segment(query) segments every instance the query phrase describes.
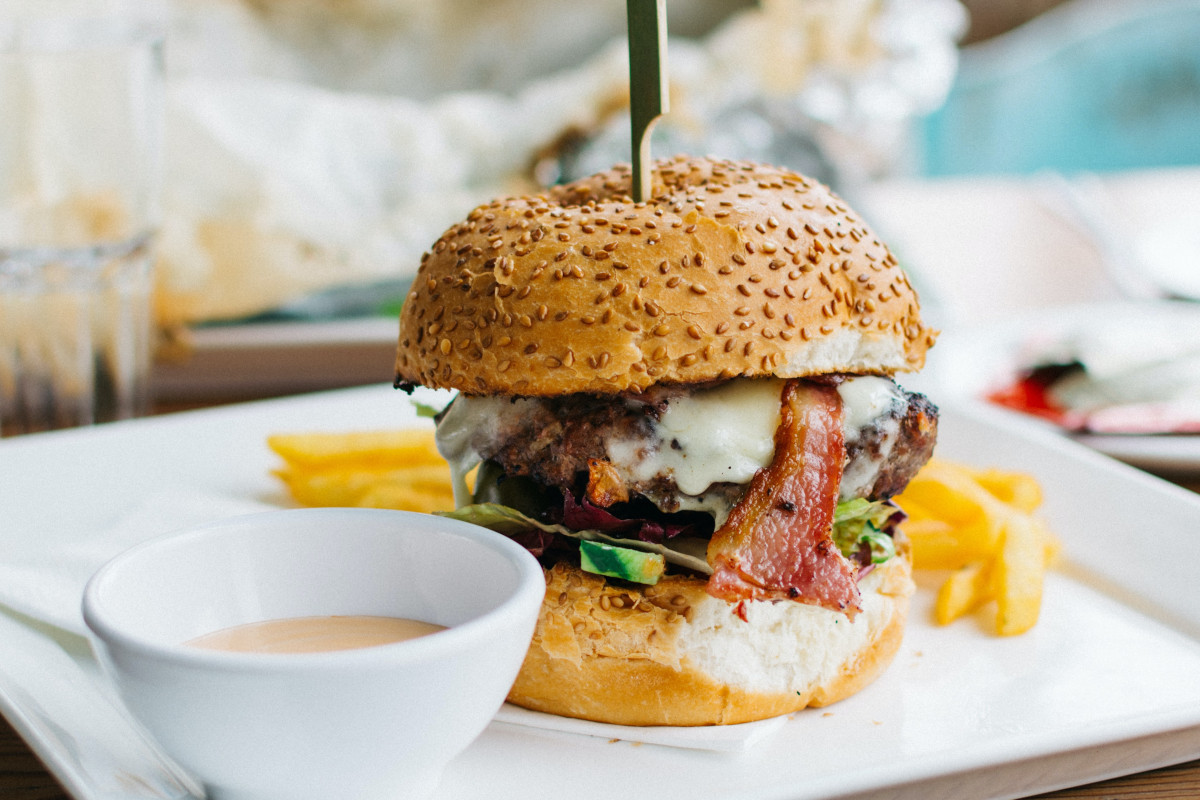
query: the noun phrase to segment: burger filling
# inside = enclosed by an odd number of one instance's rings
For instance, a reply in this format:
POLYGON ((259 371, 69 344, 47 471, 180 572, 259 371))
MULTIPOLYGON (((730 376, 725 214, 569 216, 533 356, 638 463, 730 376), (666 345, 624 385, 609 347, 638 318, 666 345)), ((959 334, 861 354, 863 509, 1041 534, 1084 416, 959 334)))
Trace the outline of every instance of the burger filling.
MULTIPOLYGON (((890 379, 870 376, 831 376, 807 380, 745 379, 695 386, 661 386, 636 396, 571 395, 549 398, 458 396, 439 418, 438 445, 456 472, 456 515, 506 532, 549 561, 577 551, 581 541, 628 549, 662 561, 663 568, 709 575, 709 592, 728 599, 784 597, 847 610, 856 607, 855 581, 894 551, 891 533, 901 514, 888 502, 931 455, 936 433, 936 409, 924 396, 904 391, 890 379), (466 473, 479 464, 473 491, 467 490, 466 473), (829 586, 850 583, 838 592, 829 586)), ((595 546, 584 552, 585 568, 595 546)))

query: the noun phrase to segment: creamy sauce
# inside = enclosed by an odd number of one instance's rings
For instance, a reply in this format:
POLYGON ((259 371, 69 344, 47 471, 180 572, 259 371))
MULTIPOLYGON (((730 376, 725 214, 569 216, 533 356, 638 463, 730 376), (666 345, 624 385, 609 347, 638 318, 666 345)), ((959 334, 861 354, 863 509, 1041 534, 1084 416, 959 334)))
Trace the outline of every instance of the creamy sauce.
POLYGON ((187 641, 188 646, 212 650, 254 653, 311 653, 366 648, 414 639, 445 629, 444 626, 403 618, 372 616, 326 616, 279 619, 247 624, 219 630, 187 641))

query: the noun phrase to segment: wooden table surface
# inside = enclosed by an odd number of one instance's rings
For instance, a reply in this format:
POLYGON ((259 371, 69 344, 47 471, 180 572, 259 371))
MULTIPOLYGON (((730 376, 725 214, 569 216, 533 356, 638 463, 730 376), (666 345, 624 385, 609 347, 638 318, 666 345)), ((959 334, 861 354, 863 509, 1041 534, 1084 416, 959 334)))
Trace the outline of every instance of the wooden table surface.
MULTIPOLYGON (((1200 800, 1200 760, 1156 770, 1034 796, 1047 800, 1200 800)), ((4 718, 0 715, 0 800, 72 800, 4 718)), ((1200 493, 1200 485, 1193 478, 1175 482, 1200 493)), ((184 405, 159 410, 185 410, 184 405)))

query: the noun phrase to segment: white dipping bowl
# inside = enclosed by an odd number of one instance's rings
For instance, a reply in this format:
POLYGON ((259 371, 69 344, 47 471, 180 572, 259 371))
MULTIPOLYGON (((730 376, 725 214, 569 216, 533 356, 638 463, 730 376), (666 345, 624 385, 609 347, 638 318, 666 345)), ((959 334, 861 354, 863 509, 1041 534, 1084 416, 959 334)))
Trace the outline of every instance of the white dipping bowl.
POLYGON ((419 798, 432 792, 445 765, 480 734, 504 701, 526 653, 545 588, 539 564, 526 550, 501 535, 473 525, 423 514, 367 509, 301 509, 237 517, 158 538, 130 549, 103 567, 87 584, 82 609, 100 661, 132 713, 179 763, 203 781, 213 799, 419 798), (362 649, 310 654, 262 654, 210 651, 183 644, 190 639, 227 627, 274 619, 332 615, 365 615, 413 618, 449 628, 415 640, 362 649))

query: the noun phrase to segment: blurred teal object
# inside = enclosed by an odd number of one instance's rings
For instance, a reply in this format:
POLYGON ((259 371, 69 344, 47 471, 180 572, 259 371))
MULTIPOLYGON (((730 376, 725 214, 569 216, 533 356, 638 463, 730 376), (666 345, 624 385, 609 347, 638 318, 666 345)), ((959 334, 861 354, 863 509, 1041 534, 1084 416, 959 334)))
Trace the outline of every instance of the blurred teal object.
POLYGON ((943 107, 921 121, 923 172, 928 175, 1007 173, 1101 171, 1200 164, 1200 1, 1073 0, 1000 37, 963 48, 958 75, 943 107))

